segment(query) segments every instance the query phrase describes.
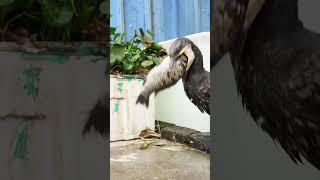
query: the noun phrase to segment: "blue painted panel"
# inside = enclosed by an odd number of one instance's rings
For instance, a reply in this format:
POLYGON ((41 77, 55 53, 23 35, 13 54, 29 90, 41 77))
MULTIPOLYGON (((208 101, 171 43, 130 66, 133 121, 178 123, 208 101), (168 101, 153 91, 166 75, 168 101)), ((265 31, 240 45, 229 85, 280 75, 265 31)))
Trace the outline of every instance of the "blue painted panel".
POLYGON ((154 40, 161 41, 205 31, 210 31, 210 0, 116 0, 111 0, 110 9, 113 16, 111 20, 111 25, 116 27, 120 30, 121 25, 123 25, 127 40, 133 37, 134 30, 141 28, 153 31, 155 34, 154 40), (124 18, 121 18, 121 9, 123 9, 124 18), (123 4, 120 2, 123 1, 123 4))
POLYGON ((160 0, 151 1, 154 3, 152 5, 153 9, 153 30, 155 34, 155 39, 156 41, 160 41, 164 39, 165 39, 165 34, 164 27, 165 29, 164 22, 165 24, 164 17, 165 12, 164 7, 164 1, 160 0))
POLYGON ((194 0, 178 0, 178 7, 179 7, 177 11, 178 11, 178 36, 184 36, 192 34, 196 32, 195 25, 195 17, 194 0))
POLYGON ((146 27, 145 16, 145 11, 144 13, 145 5, 145 0, 124 0, 124 4, 125 20, 124 19, 125 27, 126 38, 127 40, 133 37, 135 30, 139 29, 140 28, 144 28, 146 27))
POLYGON ((160 39, 160 40, 164 40, 171 39, 177 37, 177 31, 178 33, 177 25, 178 27, 177 21, 178 13, 177 8, 178 10, 177 1, 178 0, 164 0, 164 19, 165 23, 163 26, 165 27, 164 32, 164 39, 160 39))
POLYGON ((210 31, 210 1, 208 0, 200 0, 200 32, 209 31, 210 31))
POLYGON ((121 5, 120 0, 111 0, 110 3, 110 11, 112 16, 110 20, 110 22, 111 26, 112 26, 117 28, 117 32, 120 32, 121 30, 121 5))

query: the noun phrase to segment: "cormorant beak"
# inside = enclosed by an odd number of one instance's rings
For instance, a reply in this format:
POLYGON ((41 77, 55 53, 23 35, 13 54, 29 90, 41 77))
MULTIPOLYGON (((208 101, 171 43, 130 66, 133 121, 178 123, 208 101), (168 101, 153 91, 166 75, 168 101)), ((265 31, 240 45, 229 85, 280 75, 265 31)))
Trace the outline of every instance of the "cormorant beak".
POLYGON ((186 55, 188 60, 187 65, 186 71, 188 71, 188 70, 191 66, 194 60, 195 56, 193 52, 191 44, 188 45, 181 50, 178 55, 178 56, 182 56, 180 55, 184 54, 186 55))

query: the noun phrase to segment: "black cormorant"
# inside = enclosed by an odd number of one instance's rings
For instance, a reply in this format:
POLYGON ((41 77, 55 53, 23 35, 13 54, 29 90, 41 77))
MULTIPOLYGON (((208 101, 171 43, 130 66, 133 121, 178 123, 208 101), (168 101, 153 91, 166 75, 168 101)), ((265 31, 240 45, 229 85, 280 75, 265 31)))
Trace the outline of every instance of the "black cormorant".
POLYGON ((192 41, 187 38, 177 38, 171 45, 169 51, 170 56, 173 58, 175 57, 180 58, 180 57, 175 56, 185 47, 184 51, 192 54, 188 56, 188 64, 191 64, 189 68, 186 69, 186 71, 182 77, 182 80, 185 92, 188 97, 193 104, 196 105, 203 114, 204 112, 210 115, 210 73, 205 70, 203 66, 203 58, 202 54, 200 50, 192 41))
POLYGON ((304 28, 302 23, 298 17, 298 0, 266 0, 258 14, 251 25, 247 30, 236 27, 232 30, 237 38, 230 49, 232 63, 239 94, 241 95, 243 104, 250 113, 256 123, 268 134, 275 140, 279 142, 282 147, 295 163, 302 163, 302 156, 319 170, 320 168, 320 61, 320 35, 304 28))
POLYGON ((256 123, 275 140, 277 140, 293 161, 302 163, 301 157, 303 157, 320 170, 320 57, 320 34, 315 33, 306 29, 298 17, 298 0, 267 0, 250 28, 240 56, 236 57, 232 57, 232 62, 236 79, 238 90, 242 97, 243 104, 250 113, 256 123))

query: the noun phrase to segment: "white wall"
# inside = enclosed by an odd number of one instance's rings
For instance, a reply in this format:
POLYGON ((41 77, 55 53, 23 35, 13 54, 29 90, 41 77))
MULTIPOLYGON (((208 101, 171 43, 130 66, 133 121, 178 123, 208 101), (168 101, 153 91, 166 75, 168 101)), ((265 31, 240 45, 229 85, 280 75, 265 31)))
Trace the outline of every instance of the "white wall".
MULTIPOLYGON (((163 122, 173 123, 177 125, 190 128, 204 132, 210 131, 210 117, 207 113, 202 114, 196 106, 189 100, 184 91, 182 81, 181 79, 177 84, 159 93, 156 98, 156 120, 165 121, 163 122)), ((210 32, 204 32, 190 35, 185 37, 190 39, 198 46, 201 51, 203 56, 204 65, 205 71, 210 71, 210 32)), ((171 44, 175 39, 165 41, 160 43, 164 48, 168 50, 171 44)))

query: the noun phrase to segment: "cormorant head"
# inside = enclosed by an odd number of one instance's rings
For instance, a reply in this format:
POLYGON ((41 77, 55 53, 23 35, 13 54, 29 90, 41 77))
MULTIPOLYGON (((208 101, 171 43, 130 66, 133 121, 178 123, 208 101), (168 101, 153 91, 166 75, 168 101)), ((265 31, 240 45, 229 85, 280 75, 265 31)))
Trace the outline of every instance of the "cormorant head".
POLYGON ((172 63, 179 61, 187 61, 187 65, 186 70, 187 72, 195 60, 195 55, 194 48, 196 47, 192 41, 186 38, 178 38, 172 43, 169 49, 169 53, 171 60, 172 63))

